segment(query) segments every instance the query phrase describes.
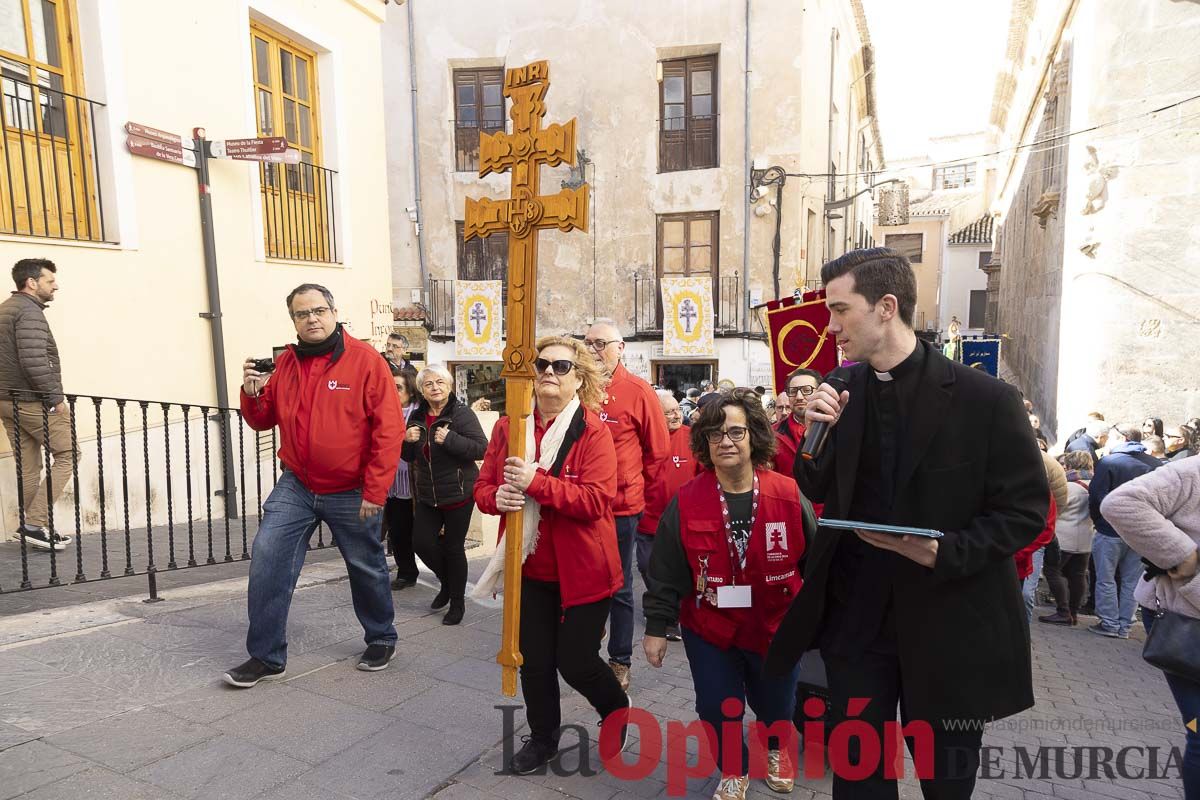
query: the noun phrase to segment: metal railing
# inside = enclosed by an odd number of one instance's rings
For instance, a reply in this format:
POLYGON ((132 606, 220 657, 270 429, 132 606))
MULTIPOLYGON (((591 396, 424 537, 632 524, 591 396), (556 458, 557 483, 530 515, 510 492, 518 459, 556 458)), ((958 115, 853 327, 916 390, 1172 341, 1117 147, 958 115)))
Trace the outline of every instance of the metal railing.
MULTIPOLYGON (((33 392, 0 390, 0 417, 13 443, 16 483, 18 542, 0 543, 0 553, 19 553, 19 569, 9 556, 0 557, 0 594, 146 574, 151 601, 157 599, 157 574, 249 559, 251 542, 262 519, 262 504, 279 477, 276 429, 259 433, 248 426, 237 408, 69 394, 58 411, 52 411, 33 392), (44 490, 46 529, 74 537, 65 550, 38 549, 18 531, 28 523, 27 513, 37 494, 44 490), (55 469, 46 467, 61 459, 71 460, 66 485, 55 485, 55 469)), ((311 550, 327 547, 321 526, 311 550)))
POLYGON ((106 241, 103 194, 96 167, 97 141, 96 111, 105 105, 52 87, 30 82, 6 73, 0 80, 0 147, 4 152, 0 169, 0 233, 86 241, 106 241))
POLYGON ((502 120, 497 122, 470 122, 454 121, 455 139, 456 171, 464 172, 479 172, 479 162, 480 133, 493 133, 506 130, 506 122, 502 120))
MULTIPOLYGON (((428 304, 425 324, 431 335, 451 337, 455 336, 455 280, 430 278, 428 288, 428 304)), ((507 312, 508 284, 505 279, 501 284, 501 305, 507 312)))
POLYGON ((301 161, 296 164, 280 164, 264 163, 260 165, 260 181, 263 206, 266 255, 273 258, 330 263, 338 263, 336 211, 336 171, 301 161))
POLYGON ((670 172, 719 167, 717 140, 719 114, 701 115, 663 117, 659 119, 659 172, 670 172))
MULTIPOLYGON (((643 276, 635 272, 634 288, 635 333, 639 335, 661 334, 663 330, 663 310, 658 276, 653 275, 643 276)), ((732 276, 721 276, 717 278, 717 292, 714 301, 714 332, 718 334, 735 334, 742 331, 741 325, 744 312, 744 299, 740 290, 740 276, 736 270, 732 276)))

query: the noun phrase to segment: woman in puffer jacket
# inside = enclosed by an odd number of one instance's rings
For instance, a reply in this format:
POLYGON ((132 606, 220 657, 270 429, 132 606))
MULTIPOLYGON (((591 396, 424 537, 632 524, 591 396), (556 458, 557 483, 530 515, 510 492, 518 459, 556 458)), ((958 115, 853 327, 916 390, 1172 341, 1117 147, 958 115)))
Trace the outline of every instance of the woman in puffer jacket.
MULTIPOLYGON (((1143 578, 1134 592, 1139 604, 1152 609, 1160 608, 1200 620, 1200 575, 1197 568, 1200 557, 1200 459, 1191 458, 1171 463, 1126 483, 1111 492, 1101 504, 1101 513, 1130 547, 1164 572, 1151 579, 1143 578)), ((1178 705, 1185 725, 1187 742, 1183 762, 1184 800, 1200 800, 1200 733, 1197 728, 1200 715, 1200 682, 1175 674, 1163 673, 1178 705)))

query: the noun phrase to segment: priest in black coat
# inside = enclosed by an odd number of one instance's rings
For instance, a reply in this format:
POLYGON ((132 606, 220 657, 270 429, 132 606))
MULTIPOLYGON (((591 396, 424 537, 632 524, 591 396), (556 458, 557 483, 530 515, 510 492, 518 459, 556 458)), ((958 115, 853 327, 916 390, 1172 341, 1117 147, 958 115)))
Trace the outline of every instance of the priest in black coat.
MULTIPOLYGON (((1014 714, 1033 706, 1029 631, 1013 556, 1043 531, 1050 496, 1041 457, 1018 390, 984 373, 951 361, 913 333, 917 283, 908 260, 896 250, 874 248, 849 252, 821 268, 831 316, 829 331, 855 366, 844 369, 849 387, 840 394, 826 382, 809 398, 805 423, 832 423, 826 444, 816 460, 795 460, 795 477, 806 498, 825 505, 822 517, 936 529, 945 535, 939 539, 821 528, 809 549, 802 589, 772 642, 766 668, 785 671, 809 649, 819 649, 826 666, 832 703, 830 729, 850 712, 882 732, 899 710, 902 722, 925 721, 933 728, 933 775, 921 784, 926 798, 969 798, 974 787, 983 723, 1014 714)), ((897 798, 897 785, 880 767, 871 777, 853 783, 835 775, 834 798, 897 798)), ((851 739, 850 763, 857 764, 857 744, 851 739)), ((846 760, 830 752, 832 765, 846 760)))

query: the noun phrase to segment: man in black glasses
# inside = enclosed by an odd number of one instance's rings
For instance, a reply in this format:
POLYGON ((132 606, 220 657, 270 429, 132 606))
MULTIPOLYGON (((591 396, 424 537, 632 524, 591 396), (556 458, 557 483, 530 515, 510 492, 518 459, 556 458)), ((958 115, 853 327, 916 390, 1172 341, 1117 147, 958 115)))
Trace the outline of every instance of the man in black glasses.
POLYGON ((790 412, 780 420, 776 427, 778 449, 775 458, 775 470, 789 477, 793 477, 793 466, 799 450, 802 445, 805 432, 804 414, 808 399, 815 391, 822 379, 821 374, 814 370, 799 367, 789 375, 784 397, 790 405, 790 412))
POLYGON ((645 488, 653 481, 660 465, 670 453, 670 438, 661 405, 654 391, 646 381, 630 373, 621 362, 625 344, 616 323, 605 318, 592 323, 583 341, 608 379, 600 417, 612 436, 618 461, 617 493, 613 504, 625 586, 614 596, 610 612, 608 653, 610 665, 624 690, 628 690, 634 631, 633 580, 634 551, 639 520, 645 509, 645 488))
MULTIPOLYGON (((883 742, 899 708, 902 723, 914 722, 933 735, 911 740, 925 798, 971 798, 979 763, 983 724, 1026 710, 1034 704, 1028 624, 1013 556, 1044 530, 1051 496, 1042 460, 1017 389, 949 358, 913 333, 917 281, 908 259, 894 249, 854 250, 822 266, 830 333, 854 365, 840 369, 844 391, 823 382, 807 400, 805 424, 827 424, 828 438, 814 460, 796 459, 795 477, 805 497, 825 504, 822 517, 938 530, 943 538, 821 528, 806 553, 805 584, 772 642, 767 669, 785 674, 807 649, 818 648, 827 669, 833 726, 851 717, 870 725, 883 742)), ((875 751, 869 775, 853 782, 845 774, 834 777, 833 798, 896 800, 897 783, 875 751)), ((868 751, 856 740, 830 759, 860 766, 868 751)))
POLYGON ((326 523, 346 563, 355 613, 363 628, 366 648, 356 667, 363 671, 384 670, 394 655, 397 636, 388 570, 380 537, 380 515, 399 462, 404 429, 403 415, 388 364, 370 345, 343 332, 331 292, 318 284, 301 284, 286 297, 298 340, 277 358, 271 374, 257 372, 254 358, 246 359, 240 409, 247 424, 256 431, 279 427, 283 472, 263 507, 263 516, 253 546, 248 592, 247 661, 223 674, 225 682, 241 689, 284 676, 287 658, 286 626, 291 598, 309 540, 320 522, 326 523))

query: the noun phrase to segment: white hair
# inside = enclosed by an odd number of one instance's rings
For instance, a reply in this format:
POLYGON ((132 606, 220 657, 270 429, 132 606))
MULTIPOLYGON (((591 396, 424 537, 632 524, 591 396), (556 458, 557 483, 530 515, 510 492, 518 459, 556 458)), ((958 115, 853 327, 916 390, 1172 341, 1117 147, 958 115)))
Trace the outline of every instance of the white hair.
POLYGON ((442 364, 430 364, 423 368, 417 375, 418 390, 429 374, 440 376, 446 379, 452 389, 455 382, 453 376, 446 366, 442 364))
POLYGON ((598 318, 593 320, 589 327, 600 325, 609 327, 616 332, 619 341, 623 341, 623 334, 621 333, 620 326, 614 319, 608 318, 598 318))
POLYGON ((1085 434, 1095 439, 1099 439, 1097 438, 1112 426, 1101 420, 1089 420, 1085 427, 1085 434))
POLYGON ((674 400, 675 398, 674 393, 669 390, 663 389, 659 389, 655 392, 660 399, 661 400, 674 400))

